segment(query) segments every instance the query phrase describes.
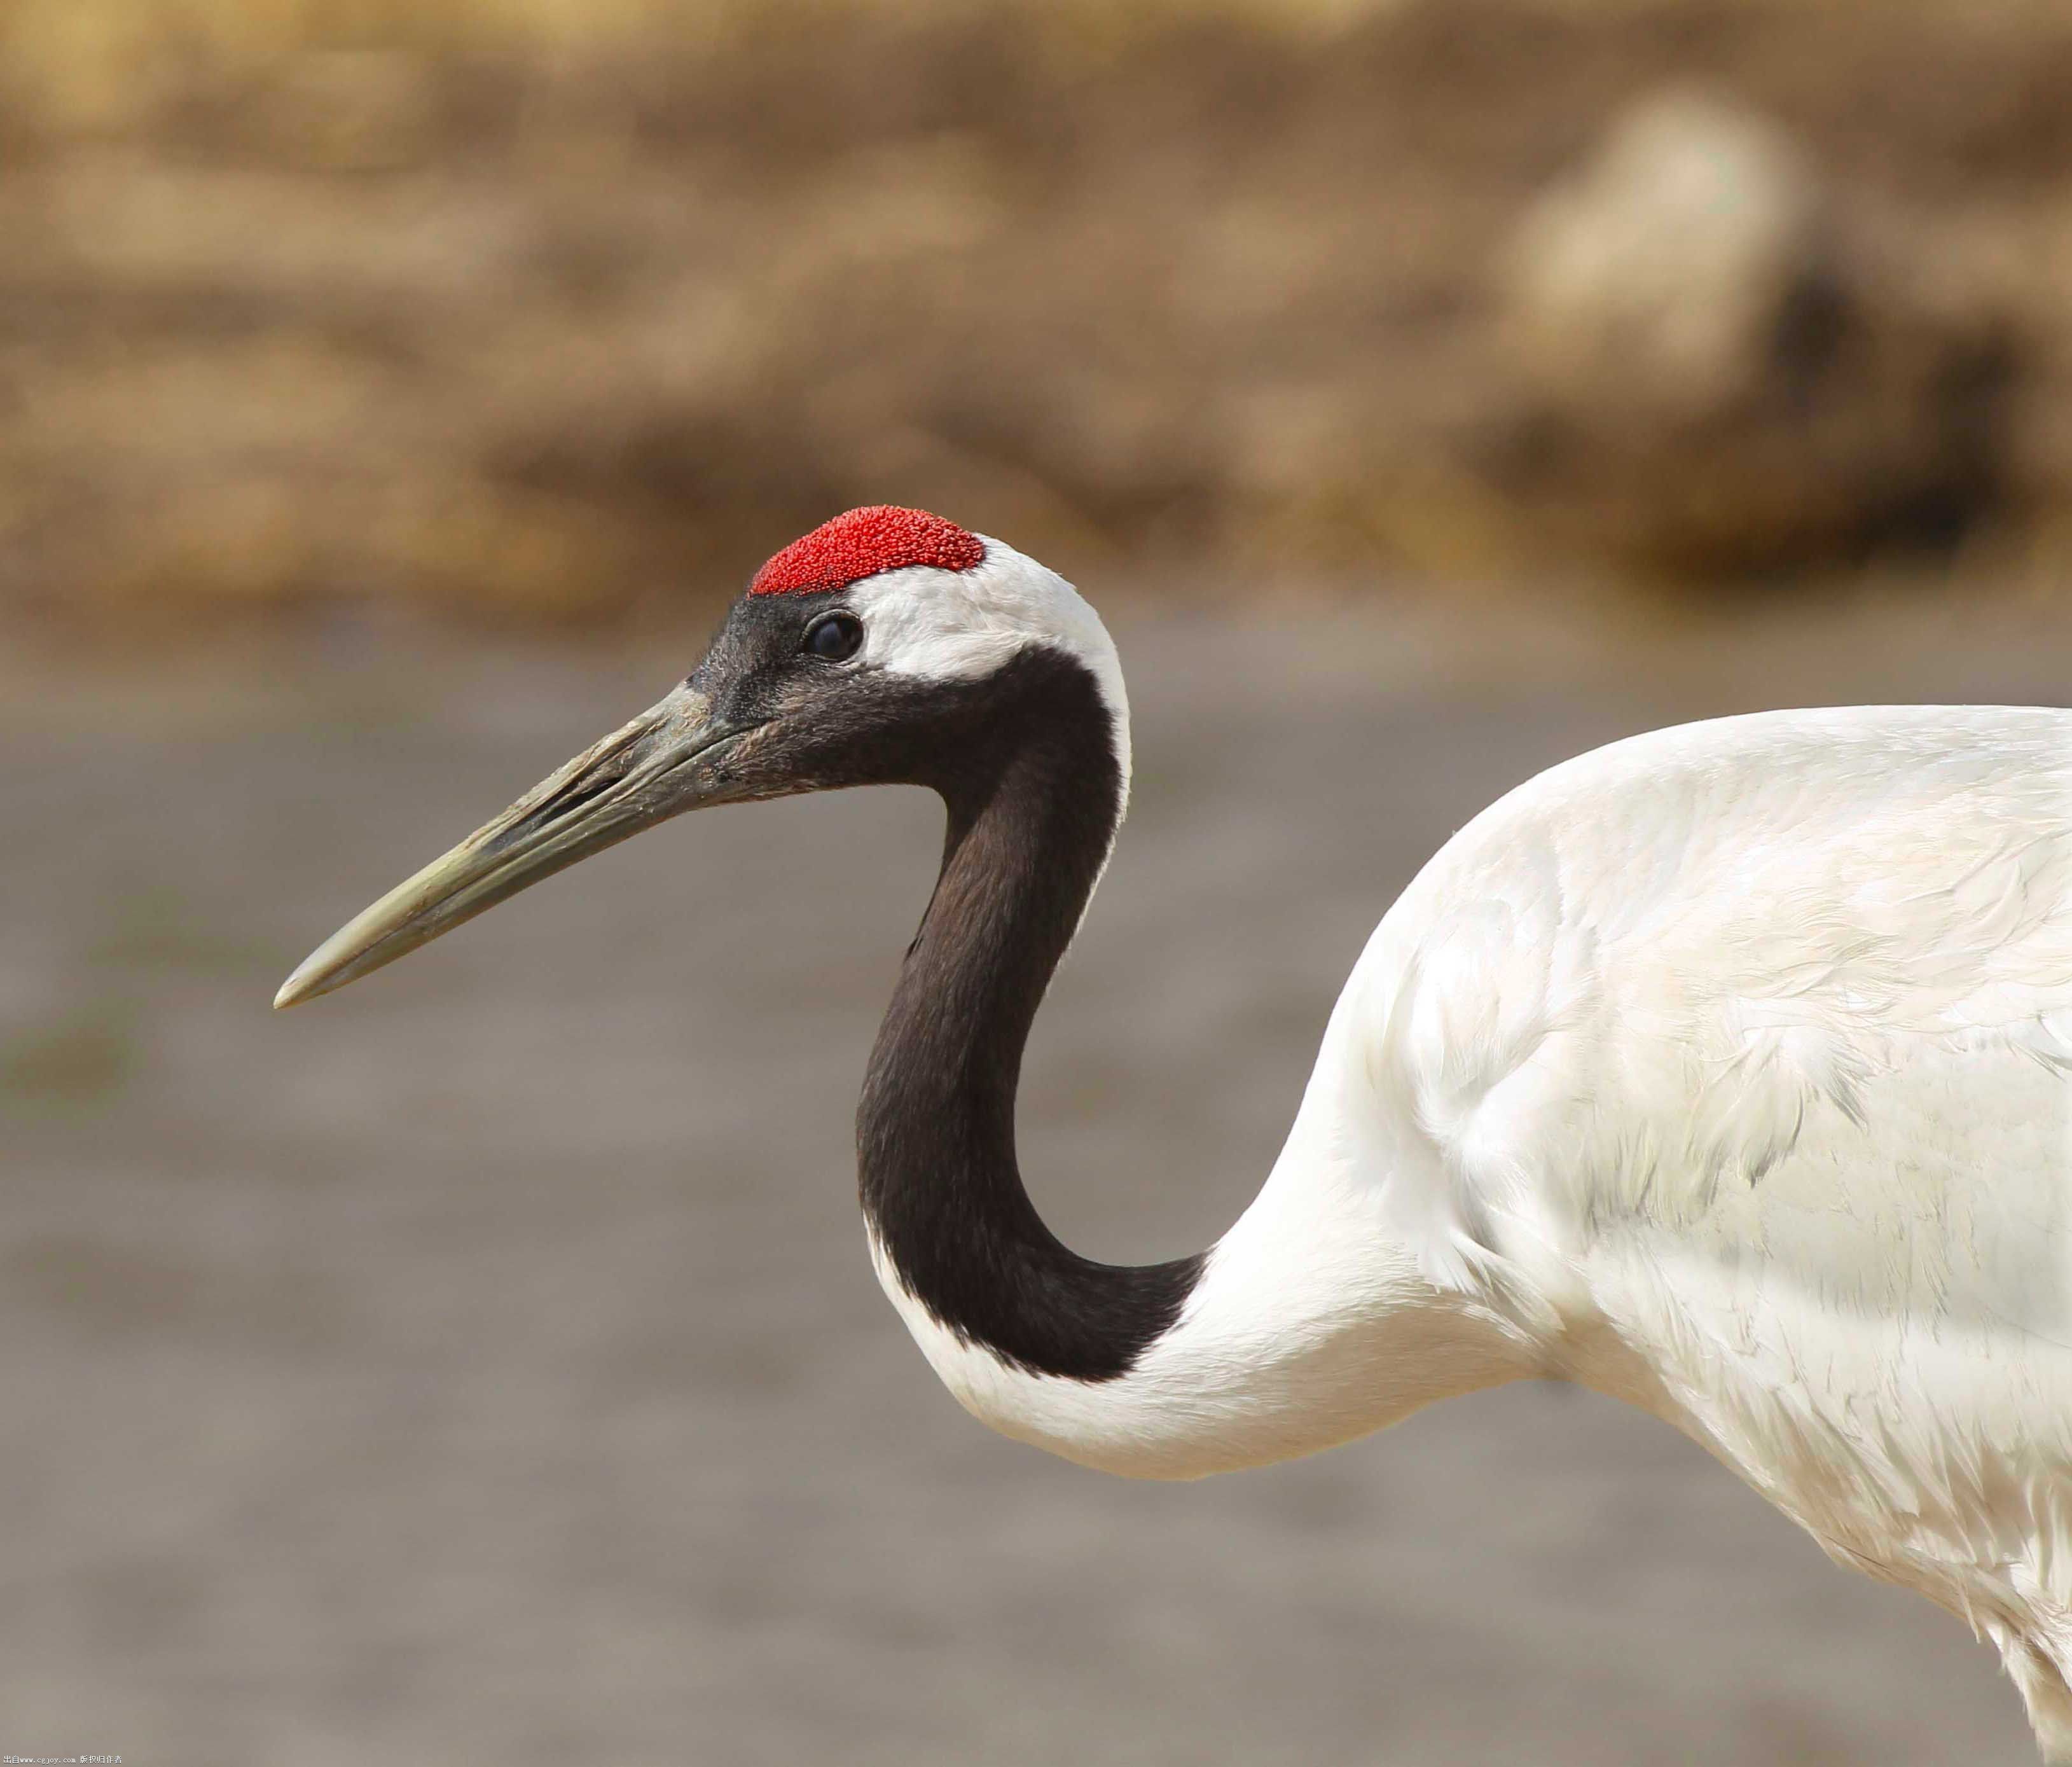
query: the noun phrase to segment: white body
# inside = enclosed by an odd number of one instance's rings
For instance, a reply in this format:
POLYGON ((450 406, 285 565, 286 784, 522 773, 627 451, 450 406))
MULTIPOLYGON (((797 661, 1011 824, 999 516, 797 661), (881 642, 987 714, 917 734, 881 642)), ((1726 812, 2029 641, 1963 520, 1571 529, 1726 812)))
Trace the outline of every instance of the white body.
POLYGON ((1181 1321, 1122 1379, 1095 1384, 1028 1376, 946 1332, 878 1267, 938 1373, 970 1409, 1005 1432, 1117 1472, 1182 1478, 1314 1451, 1394 1422, 1432 1400, 1527 1374, 1562 1376, 1644 1407, 1692 1435, 1849 1565, 1929 1594, 1999 1645, 2047 1750, 2072 1758, 2072 714, 2026 709, 1885 707, 1774 713, 1657 731, 1568 762, 1512 792, 1452 839, 1385 916, 1340 997, 1287 1146, 1257 1200, 1218 1245, 1181 1321))

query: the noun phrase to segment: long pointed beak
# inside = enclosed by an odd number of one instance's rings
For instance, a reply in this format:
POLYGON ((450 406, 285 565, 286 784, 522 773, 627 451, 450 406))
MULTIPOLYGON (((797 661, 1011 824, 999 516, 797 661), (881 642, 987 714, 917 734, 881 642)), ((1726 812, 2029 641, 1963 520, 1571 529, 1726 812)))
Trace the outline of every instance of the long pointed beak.
POLYGON ((327 939, 291 974, 274 998, 278 1009, 334 991, 396 960, 532 884, 669 817, 734 797, 717 764, 743 729, 717 722, 707 697, 684 686, 557 770, 500 815, 381 898, 327 939))

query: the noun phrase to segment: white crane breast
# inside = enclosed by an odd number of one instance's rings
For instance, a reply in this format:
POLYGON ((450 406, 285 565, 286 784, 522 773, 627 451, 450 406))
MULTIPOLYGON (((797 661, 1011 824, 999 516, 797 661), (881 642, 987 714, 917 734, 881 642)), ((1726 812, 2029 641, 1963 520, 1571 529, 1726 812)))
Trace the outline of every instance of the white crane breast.
POLYGON ((1372 1078, 1376 1175, 1397 1232, 1436 1282, 1503 1296, 1556 1370, 1649 1405, 1694 1435, 1855 1567, 1922 1588, 1999 1641, 2045 1736, 2072 1742, 2062 1674, 2072 1637, 2072 713, 2017 708, 1873 707, 1760 715, 1652 733, 1557 767, 1499 801, 1448 844, 1384 919, 1351 982, 1372 1078))

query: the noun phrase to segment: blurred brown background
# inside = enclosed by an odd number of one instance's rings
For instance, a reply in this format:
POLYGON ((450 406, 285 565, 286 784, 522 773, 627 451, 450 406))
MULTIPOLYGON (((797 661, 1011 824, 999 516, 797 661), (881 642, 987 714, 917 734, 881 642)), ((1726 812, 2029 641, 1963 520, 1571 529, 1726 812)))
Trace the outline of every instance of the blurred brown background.
POLYGON ((730 811, 615 851, 339 999, 276 1019, 271 988, 323 933, 684 672, 717 603, 768 551, 849 503, 910 501, 1013 541, 1077 579, 1116 625, 1137 706, 1136 807, 1109 881, 1038 1028, 1022 1110, 1032 1186, 1067 1240, 1106 1258, 1166 1257, 1212 1238, 1268 1168, 1338 984, 1389 898, 1461 822, 1536 768, 1632 729, 1759 705, 1906 698, 2063 702, 2072 673, 2072 14, 2049 4, 1675 0, 1161 0, 1157 5, 663 4, 658 0, 18 0, 0 11, 0 1753, 116 1753, 149 1767, 716 1764, 1920 1764, 2031 1760, 2017 1703, 1982 1650, 1926 1604, 1848 1577, 1690 1447, 1637 1414, 1551 1387, 1484 1394, 1315 1462, 1179 1489, 1111 1482, 989 1437, 943 1396, 875 1289, 849 1197, 849 1114, 872 1026, 929 881, 934 809, 894 793, 730 811))
POLYGON ((1205 562, 1239 581, 1390 570, 1478 581, 1531 564, 1681 584, 1957 555, 2023 576, 2057 573, 2072 550, 2072 15, 2054 1, 1891 0, 1878 7, 1696 0, 1166 0, 1149 6, 632 0, 16 0, 0 33, 1 603, 122 630, 287 603, 403 601, 518 619, 589 620, 750 569, 779 536, 890 491, 1048 554, 1205 562))

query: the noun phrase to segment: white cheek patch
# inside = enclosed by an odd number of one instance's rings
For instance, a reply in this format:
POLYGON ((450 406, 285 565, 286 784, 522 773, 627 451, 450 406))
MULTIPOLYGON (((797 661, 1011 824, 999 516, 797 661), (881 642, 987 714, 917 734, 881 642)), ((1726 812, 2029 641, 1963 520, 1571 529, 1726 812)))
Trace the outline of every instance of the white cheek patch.
POLYGON ((1021 650, 1042 645, 1075 657, 1092 673, 1112 715, 1124 780, 1129 776, 1128 702, 1115 647, 1099 616, 1067 579, 994 538, 980 535, 987 553, 980 564, 960 572, 921 565, 883 572, 853 584, 843 599, 863 623, 865 639, 857 659, 863 665, 922 679, 964 682, 993 674, 1021 650))

